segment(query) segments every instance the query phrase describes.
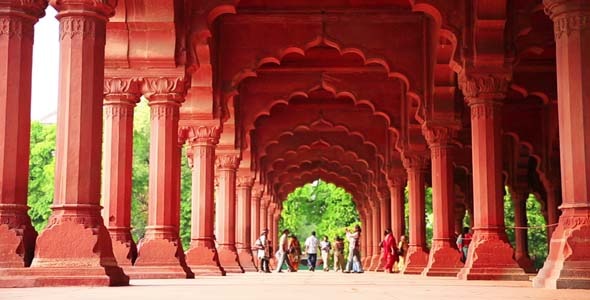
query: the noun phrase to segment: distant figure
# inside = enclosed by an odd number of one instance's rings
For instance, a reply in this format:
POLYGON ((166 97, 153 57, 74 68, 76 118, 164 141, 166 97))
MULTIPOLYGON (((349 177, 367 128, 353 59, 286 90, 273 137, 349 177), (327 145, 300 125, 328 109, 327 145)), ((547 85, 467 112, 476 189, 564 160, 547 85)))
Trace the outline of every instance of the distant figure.
POLYGON ((462 257, 461 256, 461 260, 464 264, 466 262, 469 246, 472 239, 472 235, 470 231, 469 227, 464 227, 462 232, 457 239, 456 244, 458 249, 461 253, 462 257))
POLYGON ((364 272, 362 268, 361 262, 360 249, 360 239, 361 229, 359 225, 355 225, 355 229, 352 233, 346 228, 346 236, 349 242, 349 252, 347 264, 344 273, 350 273, 351 271, 355 273, 362 273, 364 272))
POLYGON ((405 268, 406 257, 407 253, 409 247, 407 239, 405 235, 402 235, 398 244, 398 270, 399 272, 403 272, 405 268))
POLYGON ((296 236, 292 234, 289 239, 288 246, 288 254, 289 260, 291 263, 293 273, 298 271, 301 253, 301 246, 296 236))
POLYGON ((328 239, 328 236, 324 236, 321 242, 320 241, 321 256, 322 254, 323 269, 325 272, 329 271, 329 256, 331 248, 331 244, 328 239))
POLYGON ((292 269, 288 256, 288 241, 289 229, 284 229, 280 237, 278 246, 278 250, 276 253, 277 261, 278 259, 277 264, 275 272, 280 273, 282 272, 282 267, 284 263, 286 263, 289 270, 292 271, 292 269))
POLYGON ((308 262, 309 270, 313 272, 315 271, 315 269, 317 258, 317 251, 319 242, 317 238, 316 237, 316 232, 312 231, 310 236, 307 238, 305 242, 306 252, 308 256, 308 262))
POLYGON ((335 240, 334 247, 334 270, 335 272, 340 271, 344 271, 345 266, 344 253, 344 242, 342 238, 338 236, 337 236, 335 240))
POLYGON ((264 229, 261 233, 260 237, 256 240, 255 244, 257 251, 257 257, 259 261, 258 268, 259 266, 259 272, 270 273, 269 262, 270 253, 269 250, 269 242, 267 238, 268 229, 264 229))
POLYGON ((398 250, 395 239, 392 234, 390 229, 386 229, 384 233, 384 238, 380 245, 382 249, 382 255, 381 259, 384 261, 385 269, 385 273, 392 273, 393 269, 394 263, 398 261, 398 250))

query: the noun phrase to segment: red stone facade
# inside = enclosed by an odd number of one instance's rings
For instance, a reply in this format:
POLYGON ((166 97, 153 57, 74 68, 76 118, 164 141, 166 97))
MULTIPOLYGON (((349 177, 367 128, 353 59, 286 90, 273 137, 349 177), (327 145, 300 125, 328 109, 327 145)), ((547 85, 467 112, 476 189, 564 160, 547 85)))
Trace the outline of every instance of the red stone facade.
POLYGON ((251 247, 261 230, 267 228, 276 250, 282 202, 295 188, 319 178, 342 187, 352 194, 363 223, 361 250, 365 270, 383 270, 378 244, 385 229, 391 228, 397 240, 407 229, 410 246, 404 273, 486 280, 527 280, 532 269, 525 229, 516 231, 516 250, 509 244, 505 230, 503 200, 506 185, 513 198, 516 226, 527 227, 525 199, 533 192, 537 197, 549 226, 550 254, 532 285, 549 288, 590 288, 590 155, 590 104, 590 2, 583 0, 522 0, 472 1, 426 0, 317 1, 303 0, 108 0, 49 0, 57 10, 60 24, 60 62, 55 194, 49 225, 37 235, 27 214, 27 197, 33 26, 48 4, 45 0, 0 0, 0 286, 89 285, 127 285, 130 278, 179 278, 256 271, 251 247), (141 98, 149 102, 151 113, 149 216, 145 237, 135 242, 130 235, 133 110, 141 98), (192 172, 192 229, 190 249, 183 249, 179 239, 180 159, 188 159, 192 172), (461 263, 454 241, 466 211, 471 217, 474 234, 466 263, 461 263), (434 231, 431 250, 427 248, 425 229, 425 186, 433 188, 434 231), (404 186, 409 190, 409 224, 404 223, 404 186), (188 157, 180 157, 184 146, 188 157))

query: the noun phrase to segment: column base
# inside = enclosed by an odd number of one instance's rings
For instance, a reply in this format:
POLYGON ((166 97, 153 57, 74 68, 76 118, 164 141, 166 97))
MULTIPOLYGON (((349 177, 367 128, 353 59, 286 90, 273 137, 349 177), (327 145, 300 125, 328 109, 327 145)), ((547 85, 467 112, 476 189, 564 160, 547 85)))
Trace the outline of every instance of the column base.
POLYGON ((199 241, 197 242, 193 242, 190 249, 186 253, 186 261, 196 276, 225 276, 226 274, 225 270, 220 264, 218 254, 216 249, 213 245, 212 241, 209 242, 199 241))
POLYGON ((429 254, 422 247, 418 246, 410 246, 408 250, 408 254, 406 256, 406 265, 403 274, 421 274, 426 267, 428 263, 428 258, 429 254))
POLYGON ((258 270, 255 265, 254 260, 252 253, 249 249, 240 249, 238 250, 238 254, 240 265, 241 265, 245 272, 257 272, 258 270))
POLYGON ((88 216, 74 216, 58 217, 52 216, 48 226, 38 237, 36 247, 36 255, 30 268, 6 269, 0 270, 0 287, 65 286, 77 285, 100 286, 125 286, 129 284, 129 278, 117 264, 112 251, 111 241, 108 231, 104 226, 100 217, 88 216))
POLYGON ((368 271, 376 271, 380 263, 380 255, 378 254, 376 254, 371 256, 369 261, 368 264, 369 264, 368 268, 365 269, 368 271))
POLYGON ((129 277, 123 273, 122 269, 118 267, 100 266, 102 267, 79 267, 75 268, 55 267, 8 268, 4 269, 0 269, 0 288, 46 287, 61 286, 129 286, 129 277))
POLYGON ((244 270, 240 264, 239 258, 235 247, 227 246, 222 246, 218 249, 219 261, 222 266, 227 273, 244 273, 244 270))
POLYGON ((534 261, 527 255, 517 255, 516 254, 515 259, 518 265, 523 269, 525 273, 536 273, 536 269, 534 263, 534 261))
POLYGON ((116 239, 111 236, 111 239, 113 248, 113 252, 119 266, 124 267, 130 266, 134 263, 137 258, 137 247, 134 241, 131 239, 126 240, 116 239))
POLYGON ((428 264, 422 273, 422 275, 427 276, 456 276, 464 265, 461 261, 461 254, 458 249, 453 248, 449 245, 442 245, 438 247, 433 247, 430 252, 430 255, 428 260, 428 264))
POLYGON ((361 264, 363 268, 363 270, 367 270, 368 268, 368 264, 370 264, 370 257, 362 257, 361 260, 361 264))
POLYGON ((590 289, 590 252, 587 250, 590 249, 590 209, 582 210, 575 212, 571 212, 572 209, 566 209, 560 218, 558 227, 555 230, 551 240, 550 251, 544 266, 533 280, 533 286, 540 288, 565 289, 590 289))
POLYGON ((129 272, 131 279, 160 279, 183 278, 194 278, 194 274, 186 263, 184 254, 178 238, 166 239, 144 239, 139 242, 139 249, 138 256, 133 267, 124 269, 129 272))
POLYGON ((458 274, 457 278, 465 280, 498 280, 529 281, 529 276, 519 266, 513 258, 514 251, 509 243, 497 233, 481 233, 476 230, 469 248, 468 256, 465 265, 458 274))
POLYGON ((34 256, 36 237, 37 239, 37 233, 31 225, 29 220, 29 224, 10 226, 7 224, 0 225, 0 268, 11 268, 26 267, 30 266, 34 256))

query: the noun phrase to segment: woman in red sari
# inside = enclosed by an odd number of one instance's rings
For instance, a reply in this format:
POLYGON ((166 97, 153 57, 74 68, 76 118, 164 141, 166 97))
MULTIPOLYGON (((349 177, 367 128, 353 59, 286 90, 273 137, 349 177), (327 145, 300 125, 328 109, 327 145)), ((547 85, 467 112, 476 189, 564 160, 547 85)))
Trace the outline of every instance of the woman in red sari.
POLYGON ((384 233, 385 235, 383 241, 381 242, 383 258, 385 261, 385 272, 392 273, 393 271, 392 269, 395 263, 398 259, 398 252, 395 238, 393 236, 390 229, 386 229, 384 233))

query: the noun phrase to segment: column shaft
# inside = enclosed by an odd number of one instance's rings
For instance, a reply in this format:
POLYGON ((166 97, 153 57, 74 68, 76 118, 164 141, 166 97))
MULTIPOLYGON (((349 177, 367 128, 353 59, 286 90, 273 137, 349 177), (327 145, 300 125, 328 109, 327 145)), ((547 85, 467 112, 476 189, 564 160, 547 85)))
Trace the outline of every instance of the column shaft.
POLYGON ((226 272, 233 273, 243 273, 244 271, 240 264, 235 243, 236 233, 236 173, 239 162, 238 154, 217 154, 216 163, 219 181, 219 188, 216 201, 216 213, 217 239, 219 247, 218 251, 220 263, 226 272))
POLYGON ((27 5, 22 1, 9 1, 6 7, 0 8, 0 22, 5 28, 0 31, 0 79, 0 225, 0 256, 0 268, 29 266, 33 258, 37 233, 31 224, 28 214, 27 198, 28 188, 30 144, 31 82, 33 39, 33 28, 38 19, 44 15, 44 10, 47 5, 46 1, 33 1, 27 5))
POLYGON ((405 198, 404 191, 405 185, 404 182, 406 181, 401 178, 393 178, 389 186, 391 198, 391 226, 392 232, 397 241, 399 241, 400 237, 405 234, 405 198))
POLYGON ((128 79, 106 79, 105 84, 104 121, 105 139, 103 143, 104 158, 103 163, 103 183, 102 187, 103 205, 103 218, 111 237, 115 257, 120 266, 131 266, 137 257, 137 249, 131 235, 131 202, 132 180, 133 142, 133 114, 135 105, 139 100, 140 94, 135 83, 128 79))
POLYGON ((237 182, 237 245, 240 265, 243 267, 244 271, 253 272, 257 271, 255 266, 251 248, 251 233, 254 223, 252 223, 251 210, 251 202, 253 179, 251 176, 239 176, 237 182))
POLYGON ((191 222, 191 245, 186 254, 187 263, 196 275, 225 275, 225 271, 220 264, 218 254, 214 240, 214 190, 215 156, 215 148, 219 141, 220 133, 220 127, 216 124, 206 124, 193 126, 189 128, 190 148, 188 152, 189 163, 191 166, 191 180, 192 184, 191 197, 192 201, 191 222))

